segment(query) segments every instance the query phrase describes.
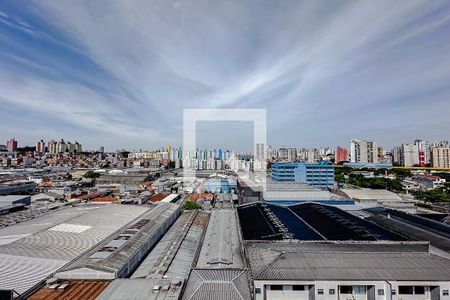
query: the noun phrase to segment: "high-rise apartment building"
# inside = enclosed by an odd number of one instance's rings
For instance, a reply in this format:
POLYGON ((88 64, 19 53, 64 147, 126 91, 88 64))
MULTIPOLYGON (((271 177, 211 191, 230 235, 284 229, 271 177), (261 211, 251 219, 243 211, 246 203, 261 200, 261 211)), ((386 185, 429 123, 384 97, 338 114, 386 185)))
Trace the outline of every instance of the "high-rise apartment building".
POLYGON ((285 162, 292 162, 296 161, 297 156, 297 152, 296 148, 280 148, 278 151, 278 159, 285 162))
POLYGON ((67 144, 65 143, 64 139, 60 139, 62 140, 57 143, 57 151, 58 153, 62 153, 66 152, 67 148, 67 144))
POLYGON ((427 141, 421 140, 415 140, 414 144, 417 145, 419 153, 419 166, 423 167, 431 163, 430 156, 430 146, 427 141))
POLYGON ((400 165, 401 163, 401 147, 397 146, 393 148, 391 154, 392 152, 392 164, 395 165, 400 165))
POLYGON ((347 148, 337 147, 335 158, 335 162, 338 163, 344 161, 349 161, 349 154, 347 148))
POLYGON ((255 158, 256 161, 264 161, 265 159, 266 154, 265 151, 265 145, 261 143, 257 143, 255 146, 256 149, 255 158))
POLYGON ((401 148, 401 157, 400 155, 401 160, 400 164, 403 166, 409 167, 417 165, 419 165, 419 149, 418 145, 410 144, 402 144, 401 148))
POLYGON ((367 140, 362 140, 352 139, 350 146, 350 161, 356 163, 378 163, 378 146, 376 142, 367 140))
POLYGON ((45 151, 45 142, 42 140, 41 140, 37 142, 36 145, 36 152, 40 153, 44 153, 45 151))
POLYGON ((48 145, 48 147, 47 151, 51 153, 57 153, 57 142, 53 140, 49 141, 47 145, 48 145))
POLYGON ((450 148, 449 146, 446 146, 442 147, 433 147, 432 152, 432 166, 435 168, 450 168, 450 148))
POLYGON ((8 141, 7 142, 7 151, 10 152, 16 152, 17 150, 17 142, 14 138, 8 141))

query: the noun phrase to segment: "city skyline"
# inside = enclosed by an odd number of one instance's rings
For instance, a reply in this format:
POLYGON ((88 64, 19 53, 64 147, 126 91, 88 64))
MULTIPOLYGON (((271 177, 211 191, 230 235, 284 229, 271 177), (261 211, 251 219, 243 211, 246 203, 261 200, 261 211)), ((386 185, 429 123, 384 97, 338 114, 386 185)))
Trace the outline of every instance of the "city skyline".
MULTIPOLYGON (((284 144, 280 145, 275 145, 267 142, 266 148, 269 147, 273 150, 282 149, 323 149, 327 148, 335 150, 339 148, 343 148, 350 151, 352 141, 355 140, 375 142, 377 146, 383 148, 384 151, 389 152, 402 145, 413 145, 418 141, 427 142, 430 146, 435 143, 437 144, 448 143, 450 139, 430 140, 420 138, 416 138, 412 140, 399 142, 391 146, 382 145, 373 140, 363 138, 359 139, 352 138, 347 141, 349 142, 335 145, 323 144, 316 146, 310 146, 306 145, 296 146, 284 144)), ((174 149, 183 148, 182 143, 176 143, 174 144, 170 144, 158 146, 151 146, 143 148, 123 147, 119 147, 115 149, 108 149, 103 146, 105 145, 100 144, 85 148, 89 152, 96 151, 100 148, 104 148, 104 151, 111 152, 122 150, 139 152, 140 151, 154 151, 170 147, 174 149)), ((17 148, 32 147, 37 147, 37 143, 43 141, 46 147, 48 143, 52 142, 57 143, 60 141, 71 143, 69 139, 61 138, 36 139, 35 142, 28 144, 21 143, 21 140, 15 137, 11 137, 4 141, 0 140, 0 145, 6 146, 13 139, 17 144, 17 148)), ((195 149, 202 150, 206 149, 211 150, 217 149, 230 150, 234 150, 239 153, 246 153, 253 152, 253 144, 247 149, 242 149, 241 145, 236 145, 236 147, 219 144, 220 143, 207 145, 199 143, 195 149)), ((81 140, 76 138, 73 142, 78 144, 81 140)))
MULTIPOLYGON (((82 136, 86 147, 96 149, 100 144, 111 150, 130 144, 135 149, 181 143, 182 134, 182 109, 196 107, 243 107, 267 109, 268 139, 272 145, 317 146, 325 140, 331 145, 346 145, 349 137, 376 140, 382 145, 389 146, 423 137, 430 141, 448 139, 450 96, 450 39, 446 30, 450 22, 450 5, 443 1, 428 2, 414 1, 394 3, 389 1, 336 3, 287 1, 282 3, 242 2, 170 2, 111 2, 107 5, 90 1, 21 1, 2 1, 0 5, 0 105, 1 141, 15 137, 33 146, 36 138, 63 136, 72 141, 82 136)), ((244 144, 247 138, 235 135, 236 144, 244 144)))

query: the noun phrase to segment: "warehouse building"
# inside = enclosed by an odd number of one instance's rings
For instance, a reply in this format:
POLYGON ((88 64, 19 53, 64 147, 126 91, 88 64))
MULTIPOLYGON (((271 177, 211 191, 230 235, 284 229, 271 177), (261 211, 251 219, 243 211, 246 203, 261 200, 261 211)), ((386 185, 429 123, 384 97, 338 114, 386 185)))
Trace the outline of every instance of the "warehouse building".
POLYGON ((342 189, 342 192, 350 199, 357 201, 362 207, 367 208, 381 206, 383 206, 396 209, 400 209, 412 213, 416 212, 414 201, 408 200, 404 200, 399 196, 397 194, 390 191, 380 189, 359 188, 355 189, 342 189))
POLYGON ((124 299, 145 300, 180 299, 183 288, 191 269, 195 263, 208 222, 209 214, 197 211, 186 211, 175 222, 163 237, 139 266, 129 279, 117 279, 113 281, 97 299, 115 299, 120 300, 124 299))
POLYGON ((365 300, 416 300, 429 299, 433 300, 450 299, 449 293, 450 287, 450 260, 431 254, 427 242, 338 242, 274 241, 270 242, 254 241, 246 243, 245 247, 250 267, 250 271, 254 284, 254 300, 264 300, 302 299, 309 300, 319 299, 328 300, 348 299, 365 300))
POLYGON ((241 245, 238 228, 238 222, 235 210, 222 209, 212 211, 204 240, 196 267, 198 268, 215 269, 227 268, 240 269, 244 269, 244 264, 241 251, 241 245))
POLYGON ((251 299, 249 284, 248 272, 245 270, 245 266, 237 216, 235 210, 223 209, 216 209, 211 212, 210 219, 196 266, 191 272, 183 294, 183 300, 204 299, 218 299, 241 300, 247 300, 251 299))
POLYGON ((89 251, 81 257, 59 271, 55 275, 56 278, 60 279, 97 280, 95 279, 111 280, 130 276, 142 260, 149 252, 151 248, 155 245, 177 218, 180 213, 179 205, 171 203, 160 203, 152 205, 150 210, 112 236, 111 236, 94 248, 89 251))
POLYGON ((252 203, 258 201, 263 201, 276 204, 285 205, 289 205, 306 202, 315 202, 325 204, 350 206, 355 204, 355 201, 350 199, 347 195, 341 196, 332 193, 328 190, 310 184, 295 182, 280 182, 274 181, 269 178, 268 177, 264 188, 251 180, 240 178, 237 182, 237 192, 240 204, 252 203))
POLYGON ((204 212, 192 211, 185 211, 178 219, 131 276, 133 278, 176 278, 187 279, 190 271, 195 264, 205 231, 208 224, 209 214, 204 212))
POLYGON ((334 206, 315 203, 311 202, 288 206, 282 206, 258 202, 239 206, 238 213, 242 228, 243 238, 246 240, 276 240, 287 239, 310 240, 364 240, 368 241, 385 240, 401 241, 407 238, 380 227, 375 224, 353 215, 348 212, 334 206))
POLYGON ((15 290, 17 294, 22 294, 45 279, 54 272, 68 263, 110 235, 147 211, 149 207, 111 205, 103 206, 84 206, 64 208, 33 219, 0 229, 0 289, 7 290, 15 290))
POLYGON ((31 204, 31 196, 25 195, 10 195, 6 196, 0 196, 0 215, 6 214, 23 208, 31 204))
POLYGON ((364 210, 370 214, 366 219, 397 233, 399 235, 407 236, 409 239, 419 241, 429 241, 431 246, 431 251, 447 258, 450 259, 450 225, 443 222, 440 222, 423 216, 407 213, 402 211, 379 207, 377 208, 368 209, 364 210))

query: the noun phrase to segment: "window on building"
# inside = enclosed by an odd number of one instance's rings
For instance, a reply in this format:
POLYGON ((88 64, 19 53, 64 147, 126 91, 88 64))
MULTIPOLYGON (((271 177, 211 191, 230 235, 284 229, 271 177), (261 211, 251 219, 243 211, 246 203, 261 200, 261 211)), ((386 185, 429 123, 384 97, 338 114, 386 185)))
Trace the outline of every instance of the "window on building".
POLYGON ((392 295, 396 295, 396 290, 394 289, 392 289, 391 292, 392 295))
POLYGON ((443 296, 449 296, 449 290, 443 290, 443 296))
POLYGON ((378 294, 379 296, 383 296, 384 294, 384 289, 378 289, 378 294))
POLYGON ((403 295, 410 294, 412 295, 413 293, 414 287, 412 286, 399 286, 398 288, 399 294, 403 295))
POLYGON ((255 294, 260 294, 261 292, 261 288, 255 288, 255 294))
POLYGON ((335 289, 329 289, 329 295, 334 295, 335 293, 335 289))
POLYGON ((353 294, 357 294, 361 295, 366 294, 366 286, 360 285, 356 285, 358 286, 353 286, 353 294))
POLYGON ((414 294, 418 294, 422 295, 425 294, 425 287, 423 286, 414 286, 414 294))
POLYGON ((270 285, 270 290, 283 290, 283 285, 270 285))
POLYGON ((340 294, 352 294, 353 292, 353 286, 349 286, 343 285, 341 286, 340 287, 340 294))
POLYGON ((303 285, 292 285, 292 290, 297 291, 303 291, 305 290, 305 286, 303 285))
POLYGON ((322 289, 318 289, 317 292, 318 290, 318 295, 323 295, 324 294, 324 290, 322 289))

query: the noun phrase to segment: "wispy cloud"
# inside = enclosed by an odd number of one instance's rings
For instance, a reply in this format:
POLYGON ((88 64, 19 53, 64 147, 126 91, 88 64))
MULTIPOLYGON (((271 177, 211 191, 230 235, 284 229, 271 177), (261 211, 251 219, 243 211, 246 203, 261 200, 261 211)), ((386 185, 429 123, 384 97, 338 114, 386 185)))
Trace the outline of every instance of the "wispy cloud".
MULTIPOLYGON (((450 93, 447 87, 450 80, 450 38, 447 31, 450 24, 450 5, 444 1, 364 1, 335 3, 316 1, 172 1, 28 1, 25 9, 21 0, 0 7, 0 39, 7 41, 6 46, 0 46, 0 104, 28 109, 39 121, 39 113, 51 114, 68 127, 77 127, 88 137, 108 135, 110 146, 120 146, 124 140, 137 147, 181 142, 180 127, 183 107, 263 107, 268 109, 269 125, 269 139, 272 143, 297 145, 342 144, 354 136, 378 139, 380 143, 404 142, 407 138, 420 137, 435 139, 448 138, 450 93), (413 130, 410 125, 414 118, 433 116, 433 127, 418 120, 413 130), (29 42, 20 32, 34 37, 35 41, 29 42)), ((60 126, 63 137, 65 126, 60 126)))

